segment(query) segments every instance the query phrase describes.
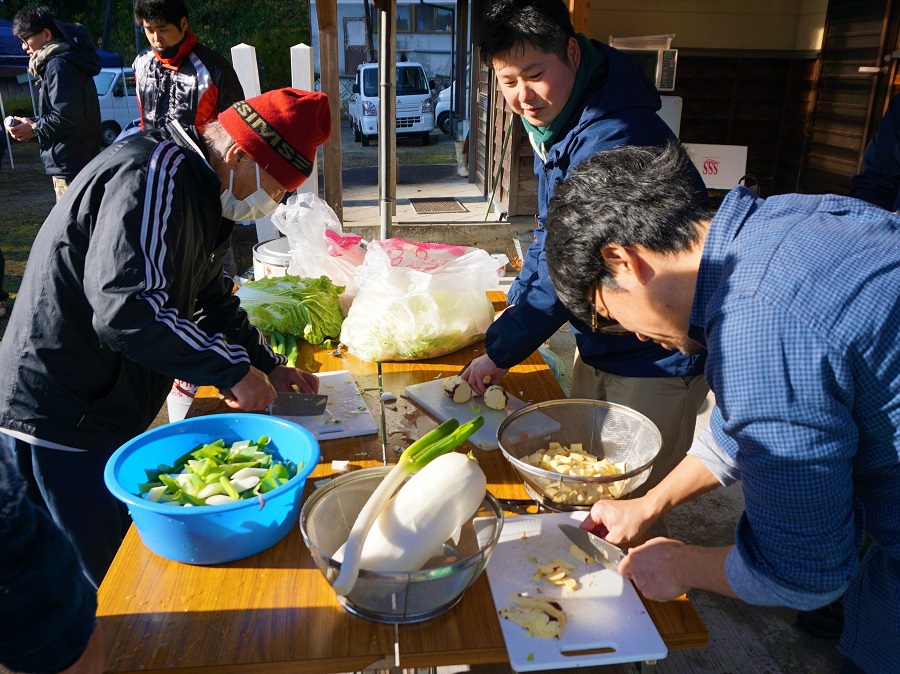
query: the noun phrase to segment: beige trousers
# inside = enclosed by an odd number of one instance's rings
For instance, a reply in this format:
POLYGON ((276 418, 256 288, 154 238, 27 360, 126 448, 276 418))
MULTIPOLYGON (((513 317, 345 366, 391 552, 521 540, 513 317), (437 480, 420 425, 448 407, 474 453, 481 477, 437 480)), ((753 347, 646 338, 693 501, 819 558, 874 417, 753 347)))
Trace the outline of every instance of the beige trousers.
MULTIPOLYGON (((642 496, 661 481, 685 456, 693 441, 697 415, 709 391, 705 376, 644 378, 618 376, 585 365, 576 351, 570 397, 590 398, 620 404, 635 410, 648 417, 658 428, 662 437, 662 447, 647 481, 632 493, 630 497, 642 496)), ((650 528, 649 537, 669 535, 668 524, 661 519, 650 528)))

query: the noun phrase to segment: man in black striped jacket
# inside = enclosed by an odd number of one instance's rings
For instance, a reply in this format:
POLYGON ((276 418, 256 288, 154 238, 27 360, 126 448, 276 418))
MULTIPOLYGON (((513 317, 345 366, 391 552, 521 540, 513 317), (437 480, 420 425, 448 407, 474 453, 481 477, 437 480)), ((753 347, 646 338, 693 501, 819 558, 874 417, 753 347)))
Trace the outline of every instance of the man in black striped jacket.
POLYGON ((328 101, 324 94, 282 88, 233 105, 200 134, 178 124, 130 137, 106 149, 82 171, 44 222, 34 243, 12 317, 0 347, 0 451, 13 451, 34 499, 45 504, 59 527, 74 541, 87 577, 98 587, 129 524, 126 509, 109 494, 102 481, 105 462, 116 448, 148 427, 158 413, 174 378, 231 390, 230 406, 247 410, 262 410, 275 398, 275 390, 315 392, 319 381, 308 373, 284 366, 285 357, 275 355, 234 298, 220 261, 234 225, 222 217, 240 210, 273 211, 286 190, 296 189, 309 175, 317 147, 327 140, 331 128, 328 101))

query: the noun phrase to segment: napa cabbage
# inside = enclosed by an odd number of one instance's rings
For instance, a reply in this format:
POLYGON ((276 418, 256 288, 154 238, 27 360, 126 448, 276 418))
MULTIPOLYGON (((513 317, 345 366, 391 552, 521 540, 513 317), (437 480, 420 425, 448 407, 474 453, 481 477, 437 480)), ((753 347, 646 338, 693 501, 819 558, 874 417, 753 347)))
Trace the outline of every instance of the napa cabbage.
POLYGON ((326 339, 339 337, 343 320, 338 299, 345 286, 337 286, 326 276, 311 278, 287 275, 282 277, 268 277, 245 283, 239 289, 236 294, 249 317, 251 323, 267 334, 276 331, 301 337, 311 344, 322 344, 326 339))

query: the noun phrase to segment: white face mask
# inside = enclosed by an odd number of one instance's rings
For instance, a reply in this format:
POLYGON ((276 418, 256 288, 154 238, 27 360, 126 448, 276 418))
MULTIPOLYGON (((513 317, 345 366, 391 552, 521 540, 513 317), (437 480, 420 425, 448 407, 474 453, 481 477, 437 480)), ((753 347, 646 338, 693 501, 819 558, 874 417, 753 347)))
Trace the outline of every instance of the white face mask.
POLYGON ((232 192, 234 171, 230 170, 229 187, 220 194, 220 199, 223 217, 235 221, 248 221, 261 219, 273 213, 279 205, 261 186, 259 164, 254 164, 256 169, 257 190, 242 200, 237 199, 232 192))

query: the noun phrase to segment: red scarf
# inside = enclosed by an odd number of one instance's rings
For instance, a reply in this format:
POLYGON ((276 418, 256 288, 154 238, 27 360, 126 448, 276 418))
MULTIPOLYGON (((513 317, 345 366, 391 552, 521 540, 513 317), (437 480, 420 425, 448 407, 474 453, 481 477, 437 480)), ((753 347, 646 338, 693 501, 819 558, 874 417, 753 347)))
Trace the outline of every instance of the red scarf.
POLYGON ((197 43, 197 39, 194 33, 189 28, 185 33, 185 37, 181 43, 175 56, 170 58, 165 58, 153 49, 154 56, 160 61, 164 68, 176 71, 179 69, 182 61, 193 49, 197 43))

